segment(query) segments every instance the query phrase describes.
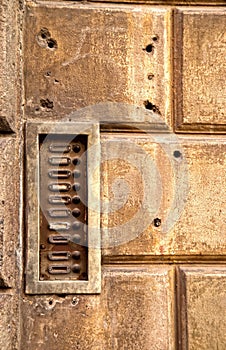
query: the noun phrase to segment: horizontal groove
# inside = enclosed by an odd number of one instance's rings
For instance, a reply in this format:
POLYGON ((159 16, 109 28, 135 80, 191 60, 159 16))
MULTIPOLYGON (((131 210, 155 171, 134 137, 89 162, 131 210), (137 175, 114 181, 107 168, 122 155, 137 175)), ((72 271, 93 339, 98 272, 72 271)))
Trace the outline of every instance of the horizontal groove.
POLYGON ((148 263, 155 264, 226 264, 226 255, 220 255, 216 256, 208 255, 198 256, 200 255, 178 256, 172 256, 168 255, 162 256, 146 256, 148 255, 140 256, 105 256, 101 259, 103 264, 150 264, 148 263))
POLYGON ((32 0, 28 0, 25 2, 29 3, 42 4, 50 3, 51 4, 56 3, 68 5, 69 4, 83 3, 88 4, 96 3, 107 4, 135 4, 140 5, 138 4, 153 5, 172 5, 177 6, 177 5, 189 7, 190 6, 215 6, 224 5, 225 7, 225 1, 219 0, 208 0, 210 1, 201 0, 197 1, 197 0, 188 1, 178 0, 159 0, 161 1, 155 0, 108 0, 87 0, 89 1, 83 0, 32 0))
POLYGON ((107 5, 136 5, 159 6, 177 6, 190 7, 205 6, 212 7, 221 6, 225 5, 225 1, 220 0, 212 1, 194 1, 196 0, 190 1, 185 1, 163 0, 159 1, 155 0, 118 0, 120 1, 114 0, 92 0, 88 1, 82 0, 57 0, 53 1, 33 0, 27 0, 27 4, 48 5, 53 6, 51 5, 55 4, 62 7, 67 7, 71 6, 72 7, 77 4, 80 5, 100 5, 106 4, 107 5))

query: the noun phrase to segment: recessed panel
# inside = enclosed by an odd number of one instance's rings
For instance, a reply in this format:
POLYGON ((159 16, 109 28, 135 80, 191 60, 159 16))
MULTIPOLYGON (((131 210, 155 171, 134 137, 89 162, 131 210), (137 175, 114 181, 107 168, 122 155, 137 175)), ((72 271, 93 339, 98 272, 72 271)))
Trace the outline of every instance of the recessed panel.
POLYGON ((87 149, 88 135, 72 135, 53 134, 49 135, 39 135, 40 161, 40 202, 41 206, 40 211, 40 271, 39 280, 74 280, 78 279, 86 280, 88 277, 88 242, 87 231, 88 219, 87 196, 87 149))
MULTIPOLYGON (((110 5, 98 7, 94 4, 86 4, 82 6, 77 2, 47 3, 36 5, 28 5, 26 9, 26 21, 24 37, 24 44, 26 111, 33 119, 43 117, 58 119, 80 119, 78 110, 90 106, 89 110, 84 110, 82 120, 90 118, 94 115, 99 121, 111 123, 122 122, 129 118, 131 122, 141 122, 137 109, 125 116, 123 104, 141 107, 143 111, 154 112, 158 115, 160 121, 171 127, 170 104, 170 41, 171 11, 166 8, 160 8, 148 7, 142 8, 110 5), (106 103, 111 103, 106 110, 102 105, 106 103), (120 112, 116 114, 117 107, 120 112)), ((152 113, 141 118, 147 122, 151 119, 152 113)))
POLYGON ((21 310, 23 319, 22 328, 22 339, 23 345, 38 348, 44 330, 48 341, 41 344, 42 350, 59 350, 59 348, 75 348, 79 350, 122 349, 141 349, 145 350, 156 349, 162 349, 175 350, 173 311, 172 305, 173 301, 171 269, 167 267, 139 266, 121 266, 109 267, 103 266, 102 291, 100 295, 81 295, 60 297, 56 295, 50 296, 25 296, 22 301, 21 310))
POLYGON ((214 256, 218 254, 226 255, 225 191, 226 183, 225 173, 226 157, 226 142, 225 137, 212 138, 200 137, 186 137, 175 139, 175 135, 147 135, 143 136, 131 135, 115 136, 113 140, 110 136, 103 136, 102 141, 102 201, 103 205, 102 224, 102 243, 104 247, 104 255, 120 257, 124 259, 139 255, 157 258, 164 256, 184 256, 188 258, 195 255, 200 259, 204 255, 214 256))
POLYGON ((226 71, 226 12, 224 8, 199 9, 181 9, 176 10, 175 15, 174 36, 175 34, 174 49, 174 57, 175 105, 175 123, 177 131, 186 132, 206 132, 211 133, 216 132, 223 133, 226 129, 226 87, 225 83, 226 71))
POLYGON ((26 291, 31 294, 38 293, 98 293, 100 286, 100 247, 99 224, 99 141, 98 126, 85 124, 44 124, 28 124, 27 129, 26 167, 27 173, 27 229, 28 241, 26 253, 27 257, 26 277, 27 277, 26 291))
POLYGON ((226 307, 226 271, 225 266, 207 266, 205 267, 189 267, 181 268, 178 275, 179 281, 178 299, 180 302, 180 306, 181 314, 179 318, 180 320, 180 336, 182 349, 196 350, 225 349, 226 345, 226 315, 225 311, 226 307))

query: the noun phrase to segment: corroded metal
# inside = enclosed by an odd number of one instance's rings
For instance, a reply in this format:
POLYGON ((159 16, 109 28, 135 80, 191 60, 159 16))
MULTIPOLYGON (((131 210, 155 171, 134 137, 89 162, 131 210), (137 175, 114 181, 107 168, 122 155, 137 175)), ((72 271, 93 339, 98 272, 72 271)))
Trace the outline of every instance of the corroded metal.
POLYGON ((42 293, 98 293, 100 289, 100 259, 99 204, 99 125, 79 124, 57 124, 53 133, 53 124, 38 124, 34 123, 27 126, 27 193, 28 205, 27 210, 28 232, 26 283, 26 291, 31 294, 42 293), (95 198, 96 212, 94 213, 91 209, 95 198), (96 154, 89 155, 93 146, 96 154), (37 182, 36 171, 39 175, 37 182), (67 153, 65 157, 64 148, 67 153), (52 156, 54 152, 54 162, 52 156))
POLYGON ((80 279, 81 274, 88 276, 87 263, 88 256, 87 239, 86 233, 81 226, 76 232, 80 239, 74 240, 75 226, 75 222, 87 224, 87 210, 86 203, 83 202, 87 195, 87 182, 86 178, 87 158, 87 135, 80 135, 76 136, 63 134, 59 135, 51 134, 46 137, 40 136, 40 200, 41 205, 40 248, 40 280, 62 280, 62 274, 65 274, 64 279, 73 280, 80 279), (81 268, 76 270, 72 268, 73 262, 72 252, 76 250, 80 252, 79 267, 81 268), (74 173, 79 171, 79 183, 80 187, 78 193, 73 187, 75 179, 74 173), (58 165, 48 162, 53 151, 58 159, 58 165), (67 153, 68 164, 63 167, 61 165, 65 153, 67 153), (67 226, 67 236, 61 235, 61 227, 65 228, 65 223, 67 226), (71 160, 76 156, 81 161, 76 166, 71 160), (75 194, 77 198, 83 197, 83 201, 71 201, 75 194), (74 209, 80 213, 75 220, 72 214, 74 209), (50 264, 50 260, 55 260, 55 266, 50 264), (67 178, 67 183, 63 183, 65 178, 67 178), (66 195, 60 194, 65 191, 66 195), (54 191, 58 194, 52 195, 54 191), (55 234, 52 233, 55 229, 55 234))

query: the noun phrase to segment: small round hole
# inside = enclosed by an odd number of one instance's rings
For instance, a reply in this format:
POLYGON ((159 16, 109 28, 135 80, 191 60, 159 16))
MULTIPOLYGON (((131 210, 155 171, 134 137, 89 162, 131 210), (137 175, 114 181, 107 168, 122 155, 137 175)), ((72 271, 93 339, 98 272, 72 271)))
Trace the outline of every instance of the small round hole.
POLYGON ((159 227, 161 224, 161 219, 157 218, 155 218, 154 221, 154 225, 155 227, 159 227))
POLYGON ((180 158, 182 155, 180 151, 179 150, 175 150, 173 154, 175 158, 180 158))
POLYGON ((79 230, 81 227, 81 223, 79 222, 74 222, 72 225, 73 230, 79 230))
POLYGON ((73 186, 73 190, 77 192, 79 191, 81 187, 79 183, 75 183, 73 186))
POLYGON ((146 46, 145 51, 149 53, 151 53, 152 52, 154 47, 152 46, 154 45, 150 44, 146 46))
POLYGON ((75 170, 73 174, 74 178, 79 178, 81 174, 79 170, 75 170))
POLYGON ((79 204, 80 202, 81 201, 79 196, 75 196, 74 198, 73 196, 72 202, 75 204, 79 204))
POLYGON ((57 42, 53 39, 49 39, 47 42, 49 48, 52 49, 56 49, 57 47, 57 42))
POLYGON ((74 251, 72 254, 72 258, 76 260, 79 260, 80 258, 80 252, 78 251, 74 251))
POLYGON ((53 304, 53 300, 49 300, 49 305, 52 305, 53 304))
POLYGON ((79 158, 74 158, 73 161, 74 166, 75 165, 79 165, 81 162, 79 158))
POLYGON ((82 147, 78 144, 75 144, 73 148, 73 151, 76 153, 80 152, 81 148, 82 147))
POLYGON ((152 40, 156 42, 157 40, 158 42, 158 36, 156 35, 152 37, 152 40))
POLYGON ((152 80, 154 78, 154 74, 148 74, 148 80, 152 80))
POLYGON ((80 243, 81 239, 81 236, 79 234, 75 234, 72 239, 73 242, 77 244, 80 243))
POLYGON ((75 273, 79 273, 81 269, 80 265, 78 264, 76 264, 72 266, 72 271, 75 273))
POLYGON ((72 211, 72 215, 77 218, 78 217, 79 217, 81 213, 79 209, 75 209, 72 211))

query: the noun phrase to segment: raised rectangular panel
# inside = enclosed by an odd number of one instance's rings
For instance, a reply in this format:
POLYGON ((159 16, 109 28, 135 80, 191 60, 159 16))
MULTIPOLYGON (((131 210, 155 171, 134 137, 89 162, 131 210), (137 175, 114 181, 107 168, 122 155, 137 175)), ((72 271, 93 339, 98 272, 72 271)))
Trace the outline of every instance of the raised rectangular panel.
POLYGON ((208 255, 213 257, 217 255, 225 256, 226 252, 225 219, 226 201, 225 192, 226 140, 224 136, 215 138, 202 136, 198 137, 181 137, 176 139, 174 134, 164 135, 147 134, 142 136, 133 135, 129 136, 125 135, 102 135, 102 201, 104 210, 102 214, 102 243, 105 249, 103 251, 104 256, 118 256, 122 259, 127 259, 133 256, 141 255, 155 258, 163 256, 185 256, 190 259, 195 254, 199 259, 203 255, 208 255))
POLYGON ((199 8, 180 8, 175 11, 174 32, 174 83, 175 87, 174 94, 175 103, 174 114, 176 131, 180 132, 223 133, 226 131, 226 86, 225 82, 226 74, 226 10, 220 7, 207 9, 199 8))
POLYGON ((26 153, 27 161, 26 169, 27 195, 27 227, 28 241, 26 253, 27 257, 26 276, 26 293, 96 293, 100 291, 100 259, 99 202, 99 125, 79 124, 32 124, 27 125, 26 153))
POLYGON ((22 338, 23 346, 29 346, 36 349, 40 347, 44 350, 58 350, 62 348, 75 348, 79 350, 122 349, 139 349, 148 350, 153 349, 164 350, 175 350, 174 335, 173 304, 173 276, 171 268, 166 267, 142 266, 136 266, 103 266, 102 273, 102 291, 100 295, 81 295, 60 297, 56 295, 50 296, 25 296, 22 302, 21 309, 23 321, 22 326, 22 338), (43 339, 43 329, 48 340, 43 339))
POLYGON ((180 267, 178 275, 178 283, 179 287, 178 292, 178 298, 180 305, 180 312, 179 316, 180 328, 180 335, 181 349, 192 350, 200 349, 201 350, 217 349, 222 350, 226 348, 226 315, 225 311, 226 307, 226 271, 225 266, 210 266, 202 267, 180 267))
POLYGON ((152 121, 152 112, 145 116, 146 111, 144 104, 149 101, 149 108, 158 113, 159 120, 171 127, 170 85, 170 46, 171 10, 166 8, 144 7, 141 12, 140 7, 106 6, 97 7, 93 4, 81 5, 77 3, 56 3, 28 4, 26 11, 26 21, 24 37, 25 86, 26 102, 26 112, 33 118, 47 117, 57 119, 64 118, 73 120, 95 118, 105 123, 125 122, 129 114, 130 122, 152 121), (141 107, 143 111, 142 118, 137 108, 141 107), (89 105, 88 109, 81 110, 89 105), (125 105, 128 109, 125 114, 125 105), (105 108, 106 103, 110 104, 105 108))

